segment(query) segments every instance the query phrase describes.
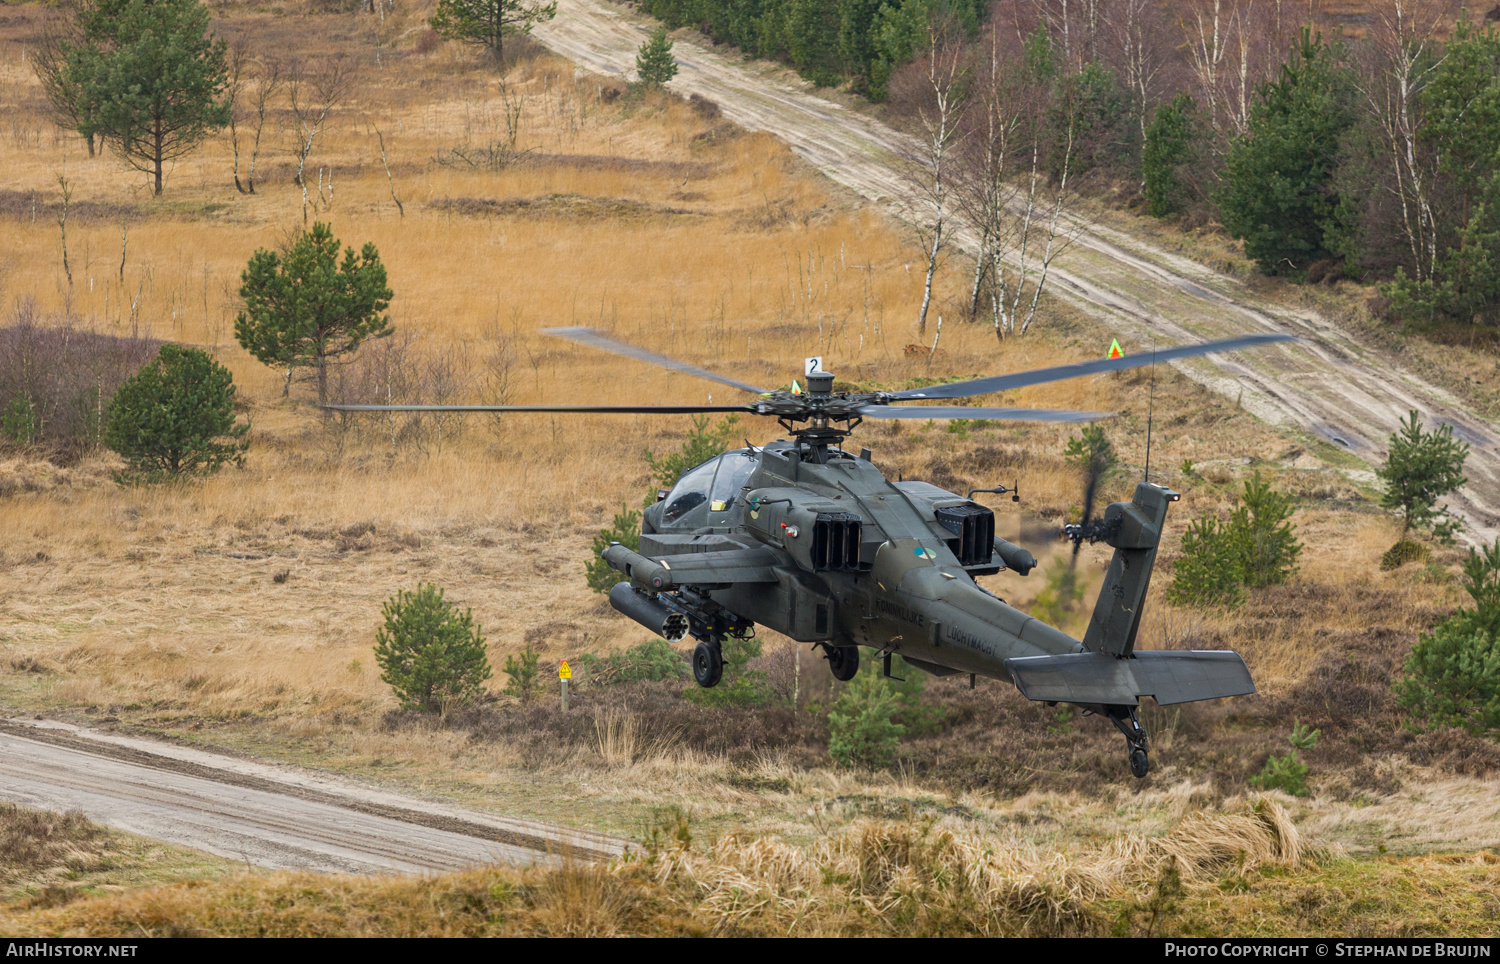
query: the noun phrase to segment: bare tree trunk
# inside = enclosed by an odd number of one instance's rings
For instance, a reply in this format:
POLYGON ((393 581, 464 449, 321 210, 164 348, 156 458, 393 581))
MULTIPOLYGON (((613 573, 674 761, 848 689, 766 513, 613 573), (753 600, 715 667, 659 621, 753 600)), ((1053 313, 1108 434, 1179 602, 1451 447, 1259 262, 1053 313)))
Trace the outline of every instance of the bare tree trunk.
POLYGON ((154 195, 159 197, 162 193, 163 187, 163 140, 162 123, 160 118, 153 123, 153 156, 154 178, 154 195))
POLYGON ((907 219, 916 230, 926 249, 926 266, 922 301, 917 319, 919 333, 925 333, 935 274, 945 244, 950 214, 949 156, 959 132, 959 123, 964 107, 961 79, 965 72, 960 62, 961 52, 957 45, 946 42, 936 26, 930 26, 926 79, 922 85, 917 115, 922 128, 920 155, 907 159, 905 176, 918 198, 907 219))
POLYGON ((1415 280, 1429 278, 1436 267, 1438 230, 1430 194, 1431 161, 1422 158, 1418 145, 1423 120, 1416 103, 1420 91, 1444 60, 1436 33, 1443 21, 1443 7, 1432 0, 1384 0, 1373 7, 1369 40, 1374 59, 1358 79, 1365 106, 1376 119, 1389 147, 1396 194, 1402 213, 1402 229, 1412 255, 1415 280))

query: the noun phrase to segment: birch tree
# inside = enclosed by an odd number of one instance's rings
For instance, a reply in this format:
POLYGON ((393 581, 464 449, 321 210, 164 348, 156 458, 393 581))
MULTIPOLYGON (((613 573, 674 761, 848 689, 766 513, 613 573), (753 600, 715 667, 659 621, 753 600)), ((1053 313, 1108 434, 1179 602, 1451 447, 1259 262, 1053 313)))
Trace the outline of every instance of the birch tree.
POLYGON ((1023 58, 1008 57, 1002 47, 1000 28, 993 24, 986 30, 986 54, 976 82, 976 117, 971 124, 973 138, 964 154, 965 162, 957 186, 964 214, 979 237, 980 258, 970 302, 977 308, 980 287, 988 292, 993 326, 997 339, 1026 332, 1033 322, 1054 261, 1078 235, 1083 224, 1068 212, 1074 195, 1069 184, 1076 147, 1079 108, 1077 88, 1066 79, 1056 82, 1050 39, 1043 29, 1030 38, 1023 58), (1049 165, 1057 173, 1055 179, 1047 174, 1049 165))
POLYGON ((967 73, 961 45, 947 41, 938 25, 929 25, 928 50, 919 81, 894 95, 892 99, 915 101, 916 134, 914 147, 903 160, 903 178, 911 190, 904 218, 916 233, 926 255, 923 294, 917 320, 919 333, 925 333, 935 274, 951 232, 953 215, 952 172, 954 150, 962 132, 961 124, 966 104, 964 79, 967 73))

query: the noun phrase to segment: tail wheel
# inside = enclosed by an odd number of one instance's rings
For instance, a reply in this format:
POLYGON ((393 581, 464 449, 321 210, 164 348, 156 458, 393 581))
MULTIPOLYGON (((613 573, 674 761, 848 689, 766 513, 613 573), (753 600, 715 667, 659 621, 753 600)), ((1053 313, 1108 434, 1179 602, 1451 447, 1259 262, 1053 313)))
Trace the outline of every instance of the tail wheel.
POLYGON ((835 679, 845 682, 852 680, 859 670, 859 652, 857 646, 825 646, 825 655, 828 660, 831 672, 835 679))
POLYGON ((695 680, 700 687, 711 688, 720 682, 723 671, 723 663, 721 649, 717 643, 700 642, 693 651, 692 665, 695 680))

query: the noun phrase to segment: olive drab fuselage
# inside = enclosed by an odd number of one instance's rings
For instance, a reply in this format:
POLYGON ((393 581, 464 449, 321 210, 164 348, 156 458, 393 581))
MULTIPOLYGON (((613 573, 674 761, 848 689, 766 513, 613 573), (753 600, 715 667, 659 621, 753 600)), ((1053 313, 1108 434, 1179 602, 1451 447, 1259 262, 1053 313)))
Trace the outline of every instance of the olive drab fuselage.
POLYGON ((826 462, 803 461, 794 442, 775 442, 755 451, 735 450, 704 465, 716 465, 715 474, 740 472, 739 485, 725 498, 696 500, 691 486, 680 485, 646 512, 640 554, 669 560, 682 552, 724 551, 730 544, 769 549, 778 555, 774 582, 741 582, 709 590, 711 598, 726 609, 798 641, 839 646, 864 646, 895 653, 936 674, 969 673, 1009 680, 1005 658, 1080 652, 1082 643, 1011 606, 978 585, 973 577, 1006 569, 998 552, 960 560, 952 544, 962 536, 944 527, 936 514, 942 508, 974 507, 980 519, 991 512, 965 498, 923 482, 890 482, 868 459, 830 450, 826 462), (818 530, 820 515, 835 537, 857 534, 857 541, 841 559, 816 542, 834 540, 818 530), (666 518, 669 511, 686 500, 697 503, 666 518))

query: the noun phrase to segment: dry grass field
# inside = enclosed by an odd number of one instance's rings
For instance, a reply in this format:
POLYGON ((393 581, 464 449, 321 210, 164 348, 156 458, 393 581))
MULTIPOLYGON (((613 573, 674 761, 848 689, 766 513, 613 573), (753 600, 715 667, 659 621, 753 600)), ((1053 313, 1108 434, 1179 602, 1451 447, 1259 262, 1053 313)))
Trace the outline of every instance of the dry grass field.
MULTIPOLYGON (((1371 853, 1470 852, 1494 845, 1494 807, 1472 794, 1500 765, 1495 745, 1455 732, 1416 735, 1401 729, 1388 684, 1413 639, 1456 603, 1454 551, 1420 571, 1378 572, 1375 562, 1399 531, 1369 500, 1371 480, 1320 443, 1280 435, 1168 368, 1014 392, 994 403, 1119 411, 1108 427, 1125 464, 1106 495, 1122 497, 1142 469, 1148 402, 1154 391, 1153 477, 1183 489, 1175 531, 1195 512, 1227 508, 1248 472, 1262 470, 1298 498, 1302 572, 1232 615, 1172 610, 1155 585, 1143 645, 1235 648, 1248 659, 1262 694, 1223 705, 1148 713, 1158 769, 1143 783, 1130 780, 1113 730, 1027 703, 1007 687, 928 684, 946 714, 938 732, 907 741, 896 773, 841 772, 828 760, 825 709, 834 695, 821 661, 767 634, 766 672, 797 681, 794 705, 725 712, 688 703, 671 683, 579 690, 572 713, 503 699, 435 721, 400 714, 371 657, 382 600, 423 580, 440 584, 485 627, 493 666, 532 642, 548 661, 639 643, 643 635, 583 584, 590 539, 622 503, 637 505, 650 485, 642 450, 674 450, 691 427, 687 419, 522 416, 424 425, 324 420, 306 383, 282 399, 282 376, 245 354, 232 337, 240 272, 253 250, 282 243, 305 222, 303 192, 292 180, 297 120, 281 100, 269 115, 255 195, 235 191, 228 139, 215 139, 174 167, 162 198, 110 155, 95 158, 49 121, 29 62, 43 10, 0 7, 0 300, 106 333, 147 335, 206 347, 233 371, 253 438, 246 465, 183 487, 120 488, 107 452, 64 464, 34 450, 0 452, 0 705, 7 713, 44 713, 321 767, 502 811, 562 818, 632 836, 678 811, 722 847, 770 833, 803 847, 875 820, 1021 838, 1031 847, 1108 847, 1125 832, 1159 837, 1202 809, 1229 808, 1296 719, 1323 727, 1306 799, 1280 801, 1324 846, 1371 853), (69 283, 62 265, 59 176, 67 178, 69 283)), ((396 294, 390 313, 412 365, 449 365, 445 391, 525 403, 728 403, 733 390, 559 343, 537 330, 580 323, 761 385, 783 385, 812 353, 861 386, 1015 370, 1101 355, 1111 335, 1054 303, 1031 335, 999 344, 985 326, 962 323, 963 265, 947 271, 937 310, 947 317, 936 355, 909 354, 921 290, 919 257, 898 229, 805 170, 774 138, 737 132, 708 105, 640 96, 528 47, 501 71, 456 46, 428 44, 420 4, 387 17, 222 4, 218 29, 312 74, 337 61, 354 80, 308 157, 311 209, 347 244, 376 243, 396 294)), ((620 880, 652 883, 606 900, 605 933, 655 913, 668 931, 692 932, 694 902, 720 900, 682 857, 651 870, 581 871, 552 883, 485 873, 439 881, 307 884, 295 877, 248 877, 142 901, 185 901, 180 931, 254 929, 258 903, 327 886, 341 908, 391 901, 466 908, 409 932, 469 932, 512 920, 518 932, 547 932, 547 886, 617 895, 620 880), (204 900, 253 909, 207 923, 204 900)), ((1014 539, 1077 507, 1082 483, 1061 458, 1068 430, 1055 427, 889 424, 859 429, 882 469, 954 488, 1019 480, 1025 515, 1001 509, 1000 533, 1014 539)), ((1432 871, 1495 888, 1493 863, 1385 866, 1326 857, 1375 888, 1432 871)), ((1093 894, 1063 929, 1106 933, 1161 874, 1156 864, 1134 890, 1093 894)), ((0 925, 105 934, 124 919, 69 906, 0 925)), ((900 915, 888 880, 881 889, 815 897, 842 909, 814 931, 852 930, 856 904, 900 915)), ((1024 609, 1065 557, 1058 551, 1029 580, 993 576, 986 585, 1024 609)), ((725 909, 728 930, 775 931, 785 911, 725 909)), ((1305 871, 1256 879, 1267 888, 1318 886, 1305 871)), ((1088 548, 1080 563, 1096 589, 1106 555, 1088 548)), ((760 444, 779 429, 742 420, 735 431, 760 444)), ((1194 905, 1200 931, 1212 931, 1218 904, 1194 905)), ((997 933, 1026 930, 1024 914, 996 920, 997 933)), ((1493 896, 1465 912, 1494 921, 1493 896)), ((782 874, 768 850, 755 874, 782 874)))

